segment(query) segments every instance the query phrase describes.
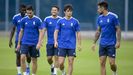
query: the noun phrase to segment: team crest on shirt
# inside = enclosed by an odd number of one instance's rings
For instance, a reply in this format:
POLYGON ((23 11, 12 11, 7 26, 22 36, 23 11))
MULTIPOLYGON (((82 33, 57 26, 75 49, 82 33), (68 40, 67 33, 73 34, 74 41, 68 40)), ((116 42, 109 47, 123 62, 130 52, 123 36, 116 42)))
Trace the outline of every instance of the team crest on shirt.
POLYGON ((73 26, 73 23, 71 23, 71 26, 73 26))
POLYGON ((49 22, 49 24, 52 24, 52 22, 49 22))
POLYGON ((35 25, 35 21, 33 21, 33 25, 35 25))
POLYGON ((107 21, 109 24, 110 21, 108 17, 107 21))
POLYGON ((104 21, 100 20, 100 24, 101 23, 104 21))

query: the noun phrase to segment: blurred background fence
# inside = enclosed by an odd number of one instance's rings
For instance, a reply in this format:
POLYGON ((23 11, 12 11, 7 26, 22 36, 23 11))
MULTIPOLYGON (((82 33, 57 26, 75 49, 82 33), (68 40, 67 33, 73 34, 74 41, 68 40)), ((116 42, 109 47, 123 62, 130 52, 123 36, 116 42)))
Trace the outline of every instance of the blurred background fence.
MULTIPOLYGON (((22 4, 31 5, 33 6, 35 10, 35 14, 41 18, 43 20, 45 17, 50 15, 51 6, 54 5, 58 5, 60 7, 60 11, 59 15, 62 16, 64 16, 63 9, 64 5, 70 3, 68 4, 72 4, 74 8, 73 16, 79 20, 81 25, 81 29, 83 33, 83 36, 89 36, 93 35, 95 33, 93 32, 96 28, 96 20, 98 16, 97 11, 97 3, 100 1, 105 1, 103 0, 0 0, 0 33, 2 36, 3 32, 7 32, 5 33, 6 35, 9 31, 12 24, 12 17, 19 12, 19 5, 22 4), (91 35, 89 35, 90 33, 91 35)), ((119 17, 120 22, 122 31, 123 31, 122 35, 124 39, 128 38, 133 39, 133 0, 104 0, 107 1, 109 4, 109 10, 112 12, 116 13, 119 17)))

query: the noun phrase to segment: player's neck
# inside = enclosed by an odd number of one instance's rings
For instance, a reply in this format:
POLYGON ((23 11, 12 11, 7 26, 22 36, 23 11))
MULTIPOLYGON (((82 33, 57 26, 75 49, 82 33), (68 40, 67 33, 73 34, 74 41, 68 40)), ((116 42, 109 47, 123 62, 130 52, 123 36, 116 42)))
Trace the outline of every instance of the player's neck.
POLYGON ((57 15, 52 15, 53 18, 57 18, 57 15))
POLYGON ((33 14, 32 16, 28 16, 31 20, 33 18, 33 14))
POLYGON ((71 19, 72 16, 66 16, 64 17, 68 20, 71 19))
POLYGON ((103 13, 104 16, 107 16, 108 12, 107 10, 104 10, 103 13))

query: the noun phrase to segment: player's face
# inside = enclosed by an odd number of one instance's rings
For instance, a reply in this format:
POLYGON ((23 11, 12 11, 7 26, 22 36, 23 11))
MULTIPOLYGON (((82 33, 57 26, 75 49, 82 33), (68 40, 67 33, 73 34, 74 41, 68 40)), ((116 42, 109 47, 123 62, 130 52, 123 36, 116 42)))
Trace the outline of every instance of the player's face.
POLYGON ((103 14, 104 8, 99 6, 98 5, 98 9, 97 10, 99 14, 103 14))
POLYGON ((57 16, 59 12, 57 8, 53 7, 52 6, 51 13, 53 16, 57 16))
POLYGON ((67 9, 64 13, 65 13, 65 16, 70 17, 72 16, 72 10, 67 9))
POLYGON ((23 15, 24 16, 26 12, 26 8, 21 8, 20 11, 21 15, 23 15))
POLYGON ((29 16, 31 19, 33 16, 33 10, 26 10, 27 16, 29 16))

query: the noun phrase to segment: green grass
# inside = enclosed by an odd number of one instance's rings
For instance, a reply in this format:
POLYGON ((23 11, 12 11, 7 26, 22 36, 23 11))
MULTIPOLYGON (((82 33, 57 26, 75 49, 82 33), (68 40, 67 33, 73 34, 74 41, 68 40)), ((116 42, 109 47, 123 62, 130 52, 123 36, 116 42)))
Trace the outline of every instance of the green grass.
MULTIPOLYGON (((82 50, 81 52, 77 51, 77 56, 75 60, 74 66, 74 70, 73 75, 100 75, 99 63, 98 54, 98 50, 96 52, 92 52, 90 48, 91 46, 92 41, 90 40, 82 40, 82 50)), ((117 56, 116 60, 118 67, 118 75, 133 75, 133 41, 122 41, 121 46, 121 48, 117 50, 117 56)), ((8 45, 8 38, 6 37, 0 37, 0 75, 16 75, 17 71, 16 72, 15 61, 15 57, 14 48, 9 48, 8 45)), ((45 43, 43 47, 41 50, 41 56, 38 60, 38 68, 37 75, 50 75, 50 67, 47 62, 46 58, 46 54, 45 43)), ((109 67, 108 60, 106 65, 107 69, 107 75, 112 75, 112 73, 109 67)), ((66 60, 66 64, 67 66, 67 62, 66 60)), ((98 46, 96 47, 98 48, 98 46)), ((59 72, 60 74, 60 71, 59 72)))

